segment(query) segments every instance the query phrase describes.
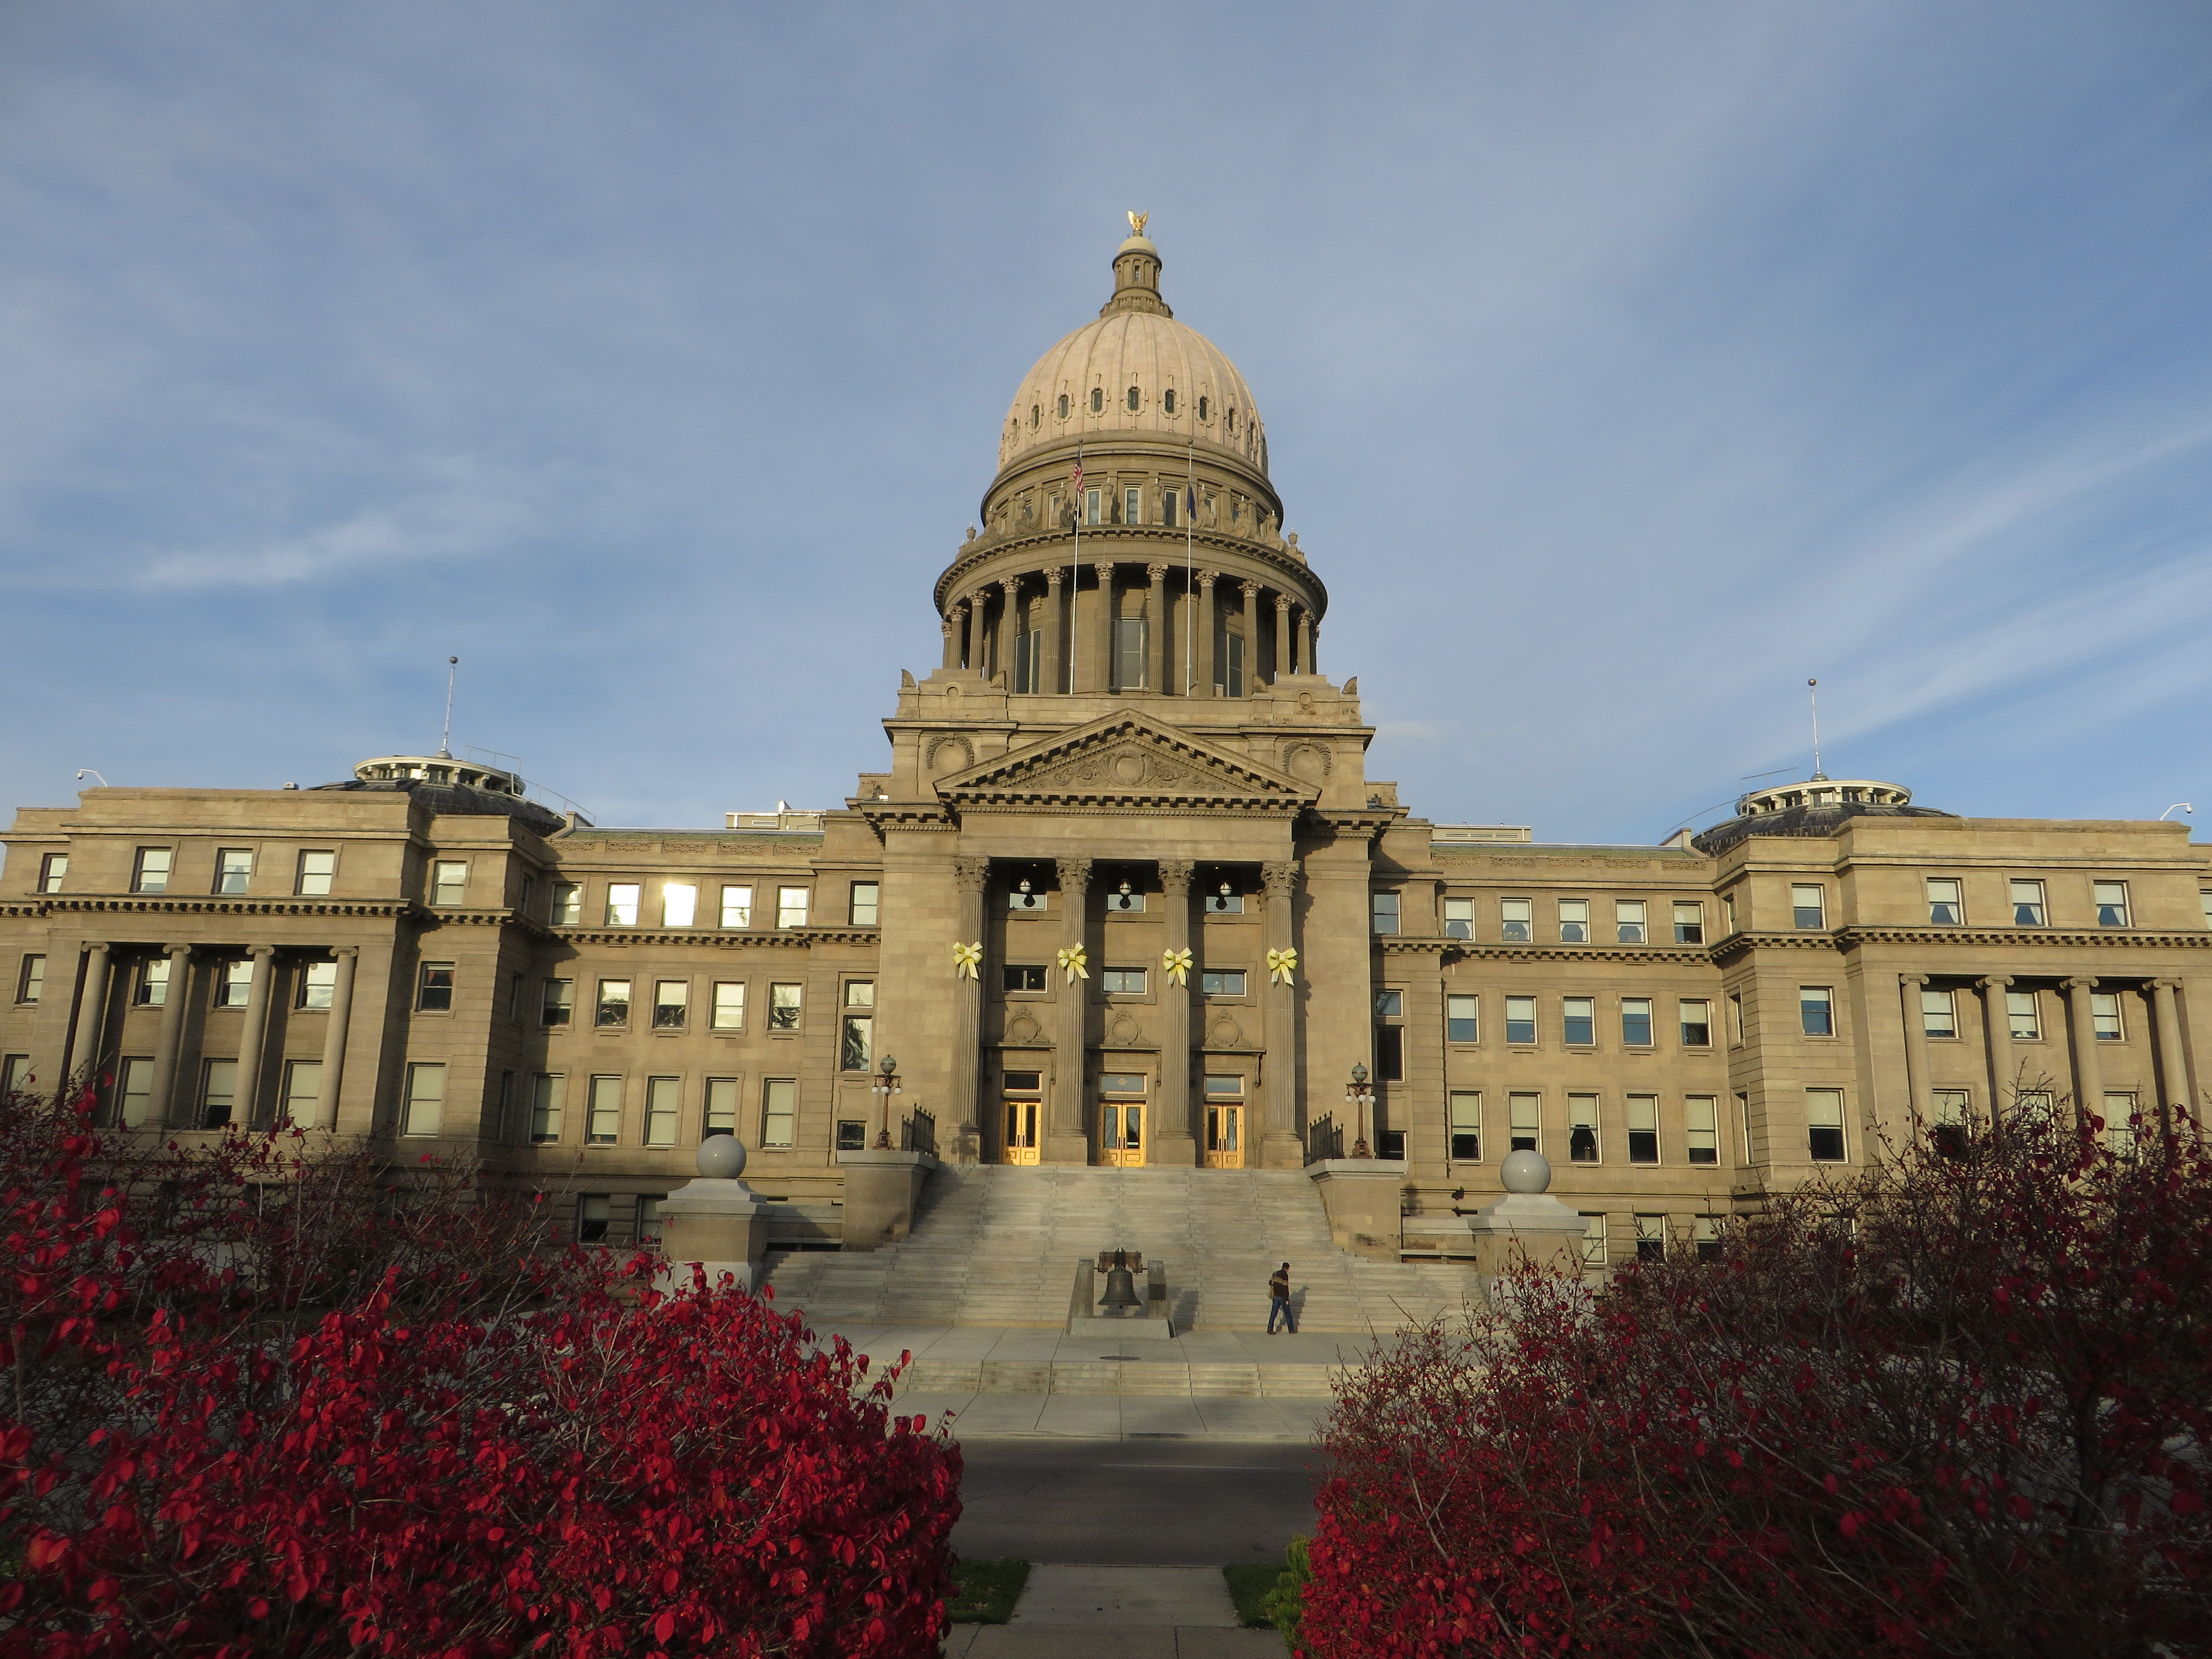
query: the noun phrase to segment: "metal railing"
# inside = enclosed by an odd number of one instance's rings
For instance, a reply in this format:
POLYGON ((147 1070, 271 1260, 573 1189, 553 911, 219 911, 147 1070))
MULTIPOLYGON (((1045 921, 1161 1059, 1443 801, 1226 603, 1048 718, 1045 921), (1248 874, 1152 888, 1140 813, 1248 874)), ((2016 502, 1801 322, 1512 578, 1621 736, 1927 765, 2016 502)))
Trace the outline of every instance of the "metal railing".
POLYGON ((1308 1128, 1305 1161, 1308 1164, 1327 1159, 1335 1159, 1343 1158, 1343 1131, 1334 1121, 1332 1114, 1310 1121, 1308 1128))
POLYGON ((902 1119, 901 1133, 901 1151, 911 1152, 921 1152, 933 1156, 937 1153, 936 1120, 933 1114, 925 1109, 917 1109, 902 1119))

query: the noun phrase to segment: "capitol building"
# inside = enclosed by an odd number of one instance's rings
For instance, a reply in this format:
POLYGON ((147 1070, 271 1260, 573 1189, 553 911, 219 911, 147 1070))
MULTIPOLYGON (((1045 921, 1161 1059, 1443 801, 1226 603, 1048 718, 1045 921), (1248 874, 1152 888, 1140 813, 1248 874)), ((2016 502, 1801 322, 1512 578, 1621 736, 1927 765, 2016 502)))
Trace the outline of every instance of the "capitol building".
POLYGON ((834 811, 733 811, 712 829, 605 828, 540 804, 514 775, 443 754, 371 757, 339 782, 270 790, 106 787, 15 813, 0 876, 0 1082, 44 1090, 89 1075, 106 1123, 181 1137, 283 1120, 416 1155, 464 1156, 571 1206, 585 1241, 649 1237, 706 1136, 738 1136, 781 1249, 864 1249, 902 1237, 907 1219, 846 1226, 852 1172, 896 1152, 913 1163, 919 1200, 970 1165, 1178 1170, 1184 1183, 1358 1169, 1392 1200, 1337 1222, 1336 1243, 1370 1259, 1451 1260, 1460 1218, 1498 1198, 1500 1160, 1524 1146, 1550 1160, 1553 1196, 1583 1217, 1589 1269, 1697 1243, 1775 1189, 1853 1170, 1913 1137, 2002 1114, 2022 1091, 2068 1098, 2117 1136, 2195 1103, 2212 1025, 2212 862, 2179 823, 1960 817, 1893 781, 1814 776, 1744 797, 1728 822, 1651 847, 1544 844, 1515 826, 1433 823, 1370 769, 1358 680, 1325 656, 1330 555, 1286 533, 1261 401, 1231 362, 1170 309, 1159 251, 1139 226, 1113 256, 1110 294, 1014 386, 976 523, 933 583, 936 665, 898 676, 880 744, 855 734, 856 785, 834 811))

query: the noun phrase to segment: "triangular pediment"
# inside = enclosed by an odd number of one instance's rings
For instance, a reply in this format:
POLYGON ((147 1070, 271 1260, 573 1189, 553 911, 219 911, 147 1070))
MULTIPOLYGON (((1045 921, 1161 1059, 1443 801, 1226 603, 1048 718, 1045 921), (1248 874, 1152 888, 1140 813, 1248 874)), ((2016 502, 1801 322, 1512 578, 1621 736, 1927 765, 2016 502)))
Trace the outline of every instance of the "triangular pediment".
POLYGON ((941 779, 937 792, 946 804, 969 808, 1093 806, 1124 810, 1168 807, 1204 807, 1216 810, 1293 811, 1316 801, 1316 787, 1131 711, 1123 711, 941 779))

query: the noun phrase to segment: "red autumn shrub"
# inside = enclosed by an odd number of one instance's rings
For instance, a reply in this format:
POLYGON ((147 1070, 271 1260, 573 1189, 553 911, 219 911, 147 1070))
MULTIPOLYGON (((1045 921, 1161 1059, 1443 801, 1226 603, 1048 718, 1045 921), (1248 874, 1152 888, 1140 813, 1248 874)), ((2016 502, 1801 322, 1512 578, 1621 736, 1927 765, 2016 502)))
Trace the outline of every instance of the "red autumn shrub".
POLYGON ((1626 1269, 1601 1291, 1527 1273, 1506 1285, 1494 1316, 1418 1332, 1346 1382, 1325 1437, 1335 1472, 1322 1491, 1301 1638, 1311 1659, 1498 1655, 2179 1655, 2212 1651, 2212 1517, 2204 1503, 2212 1401, 2212 1160, 2192 1133, 2116 1148, 2030 1103, 1994 1137, 1972 1134, 1900 1152, 1853 1185, 1775 1197, 1755 1221, 1730 1224, 1717 1261, 1684 1252, 1626 1269))
MULTIPOLYGON (((237 1170, 222 1160, 113 1154, 73 1114, 57 1118, 45 1167, 12 1171, 1 1222, 13 1272, 0 1297, 16 1402, 0 1400, 0 1555, 17 1573, 0 1591, 0 1656, 423 1654, 924 1655, 937 1650, 959 1471, 950 1442, 888 1412, 890 1387, 842 1343, 817 1349, 799 1320, 726 1285, 664 1296, 642 1289, 659 1261, 571 1250, 556 1264, 462 1264, 428 1241, 419 1180, 392 1230, 349 1247, 382 1274, 363 1295, 347 1265, 331 1265, 286 1222, 335 1202, 313 1170, 289 1171, 290 1196, 218 1189, 237 1170), (237 1212, 186 1248, 135 1224, 147 1202, 202 1218, 237 1212)), ((450 1207, 453 1237, 514 1244, 528 1226, 450 1207)), ((16 1121, 6 1144, 40 1144, 16 1121)))

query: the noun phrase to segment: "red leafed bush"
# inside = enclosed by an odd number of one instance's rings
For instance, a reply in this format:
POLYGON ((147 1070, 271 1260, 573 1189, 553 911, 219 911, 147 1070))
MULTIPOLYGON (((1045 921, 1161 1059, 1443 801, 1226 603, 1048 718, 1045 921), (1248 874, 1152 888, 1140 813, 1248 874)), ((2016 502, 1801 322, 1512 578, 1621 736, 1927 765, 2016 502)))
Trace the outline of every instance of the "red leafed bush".
POLYGON ((1715 1261, 1685 1251, 1626 1270, 1601 1292, 1528 1273, 1507 1284, 1494 1316, 1419 1332, 1346 1382, 1325 1437, 1336 1471, 1322 1491, 1300 1638, 1310 1659, 1457 1659, 1465 1655, 2148 1656, 2212 1652, 2212 1515, 2205 1505, 2212 1411, 2212 1161, 2192 1133, 2116 1148, 2031 1100, 1994 1136, 1966 1134, 1898 1153, 1854 1185, 1773 1198, 1757 1219, 1730 1225, 1715 1261))
MULTIPOLYGON (((11 1179, 0 1222, 13 1272, 0 1294, 15 1402, 0 1400, 0 1556, 16 1575, 0 1589, 0 1656, 428 1654, 918 1656, 936 1652, 957 1498, 958 1453, 941 1434, 888 1413, 889 1384, 841 1343, 818 1349, 797 1319, 726 1285, 662 1296, 643 1288, 659 1261, 572 1250, 556 1262, 446 1261, 424 1219, 422 1180, 383 1211, 402 1218, 327 1271, 298 1268, 323 1248, 289 1234, 289 1218, 325 1216, 335 1201, 315 1169, 283 1170, 248 1147, 230 1158, 107 1152, 77 1116, 16 1102, 0 1133, 15 1149, 42 1144, 25 1115, 49 1115, 46 1162, 11 1179), (182 1212, 233 1220, 203 1229, 197 1249, 137 1231, 134 1212, 150 1200, 179 1212, 178 1183, 204 1190, 182 1212), (220 1189, 240 1161, 293 1182, 289 1197, 220 1189)), ((475 1215, 445 1192, 453 1235, 473 1244, 529 1243, 530 1220, 475 1215)))

